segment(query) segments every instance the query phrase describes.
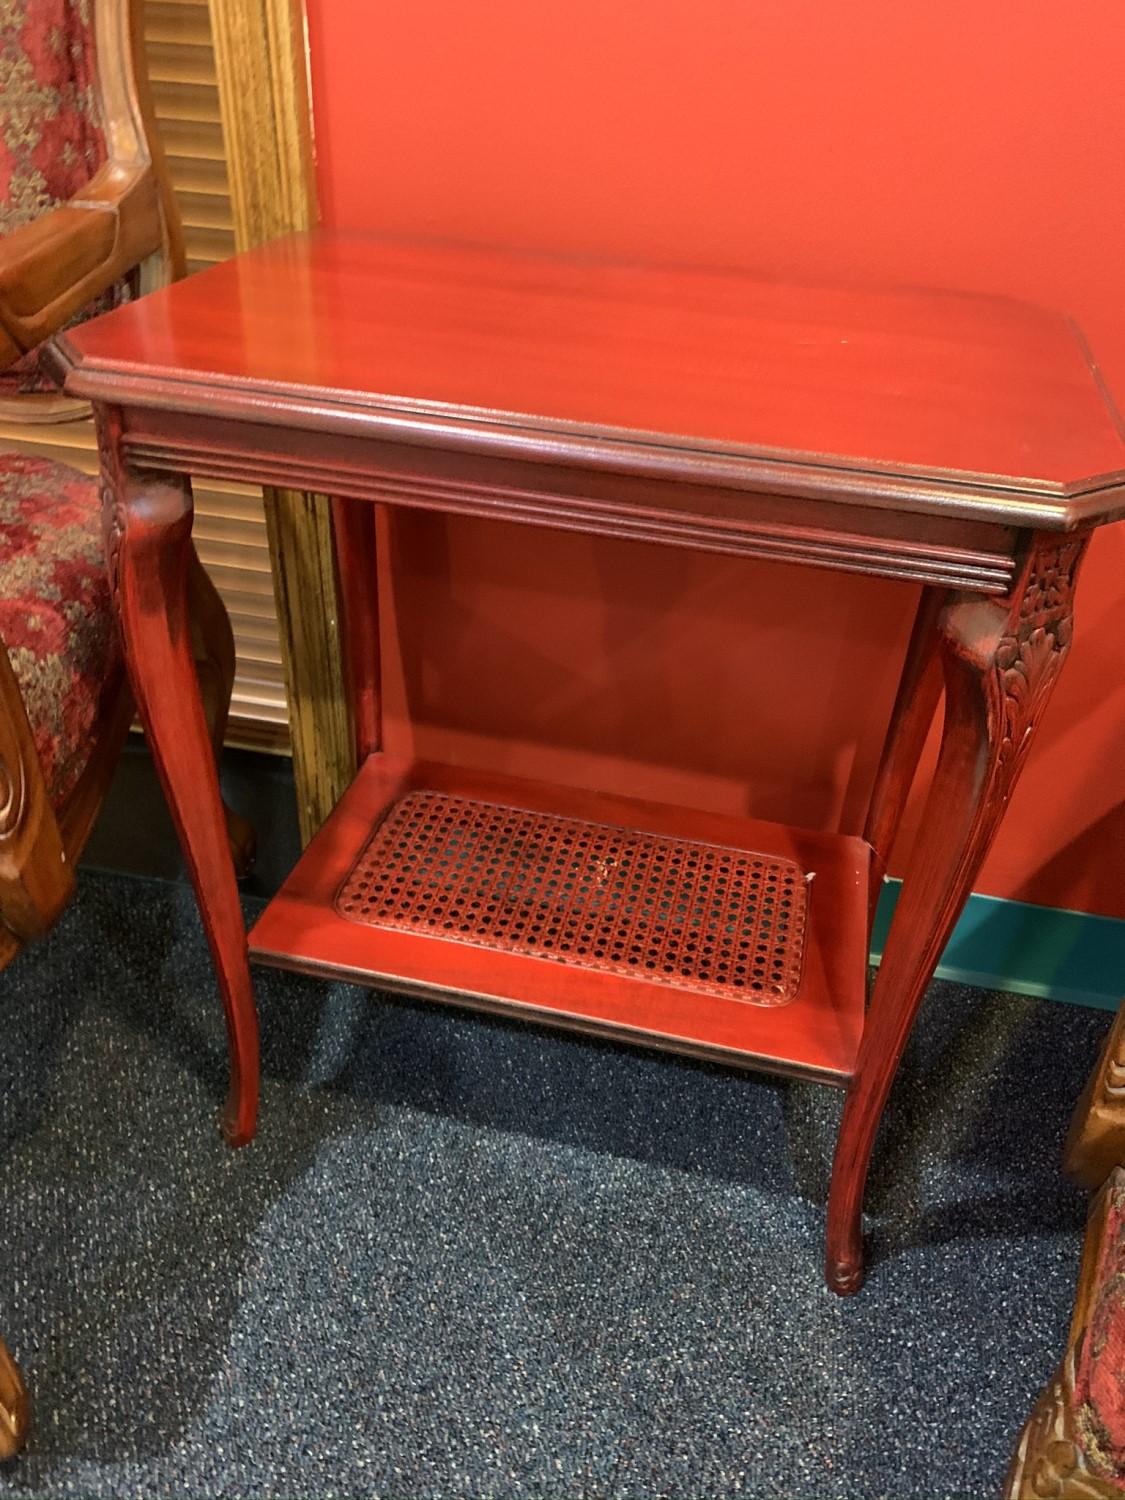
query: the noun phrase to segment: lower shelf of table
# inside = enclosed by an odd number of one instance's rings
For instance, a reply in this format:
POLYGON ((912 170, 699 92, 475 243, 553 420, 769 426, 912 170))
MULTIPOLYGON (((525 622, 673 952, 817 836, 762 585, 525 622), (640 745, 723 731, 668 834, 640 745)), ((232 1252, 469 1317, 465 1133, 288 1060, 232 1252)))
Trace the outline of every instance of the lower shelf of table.
POLYGON ((851 1076, 864 1022, 870 849, 860 840, 381 755, 370 757, 249 936, 251 957, 261 963, 495 1011, 751 1067, 843 1084, 851 1076))

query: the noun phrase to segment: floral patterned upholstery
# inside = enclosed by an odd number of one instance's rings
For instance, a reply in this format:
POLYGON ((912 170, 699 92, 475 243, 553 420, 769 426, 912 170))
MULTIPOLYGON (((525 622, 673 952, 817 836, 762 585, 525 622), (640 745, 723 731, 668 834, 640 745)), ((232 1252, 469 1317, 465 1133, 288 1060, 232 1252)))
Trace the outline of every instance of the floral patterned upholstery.
MULTIPOLYGON (((16 229, 77 194, 107 159, 97 90, 93 0, 0 0, 0 234, 16 229)), ((38 350, 33 350, 14 366, 0 373, 0 395, 21 395, 55 390, 54 383, 41 367, 38 350)), ((116 304, 122 298, 114 287, 81 316, 85 319, 116 304)))
POLYGON ((1076 1429, 1088 1470, 1125 1492, 1125 1178, 1120 1178, 1113 1185, 1096 1275, 1091 1311, 1076 1364, 1075 1385, 1076 1429))
POLYGON ((0 0, 0 232, 7 232, 30 221, 77 193, 99 168, 106 156, 96 85, 93 0, 0 0))
POLYGON ((104 690, 118 657, 101 536, 97 482, 58 463, 12 453, 0 453, 0 636, 15 671, 54 807, 61 808, 86 764, 104 690))

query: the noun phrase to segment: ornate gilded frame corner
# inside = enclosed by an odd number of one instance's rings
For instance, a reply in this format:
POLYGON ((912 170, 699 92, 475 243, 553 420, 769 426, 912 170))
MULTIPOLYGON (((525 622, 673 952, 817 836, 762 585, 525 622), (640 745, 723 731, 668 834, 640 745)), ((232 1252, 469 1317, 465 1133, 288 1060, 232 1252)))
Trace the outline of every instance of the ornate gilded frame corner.
MULTIPOLYGON (((317 222, 311 100, 305 18, 302 0, 209 0, 237 247, 242 251, 277 236, 310 228, 317 222)), ((330 512, 326 497, 266 487, 263 494, 285 673, 301 834, 305 843, 316 832, 355 773, 353 739, 344 694, 330 512)))

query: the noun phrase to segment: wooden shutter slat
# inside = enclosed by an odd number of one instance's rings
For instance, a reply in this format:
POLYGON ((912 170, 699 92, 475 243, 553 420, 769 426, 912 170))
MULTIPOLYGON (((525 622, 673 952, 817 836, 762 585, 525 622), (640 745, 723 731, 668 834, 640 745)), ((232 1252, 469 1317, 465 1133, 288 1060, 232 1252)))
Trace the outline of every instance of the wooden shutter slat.
POLYGON ((209 17, 206 5, 195 7, 185 4, 180 0, 148 0, 145 16, 146 41, 150 45, 185 43, 204 47, 211 52, 211 38, 209 17))
POLYGON ((179 120, 167 115, 161 120, 161 133, 171 170, 175 172, 179 162, 193 163, 205 161, 221 163, 225 176, 226 162, 221 126, 217 117, 213 120, 179 120))
POLYGON ((192 193, 209 196, 214 195, 229 203, 229 183, 223 159, 175 156, 166 157, 169 172, 177 195, 192 193))
POLYGON ((186 250, 189 258, 209 264, 228 258, 234 254, 234 234, 230 231, 215 228, 193 227, 189 233, 185 231, 186 250))
POLYGON ((146 27, 147 47, 150 83, 154 90, 168 83, 183 84, 198 84, 217 87, 213 52, 207 37, 201 45, 190 40, 188 33, 178 42, 153 38, 150 30, 146 27))

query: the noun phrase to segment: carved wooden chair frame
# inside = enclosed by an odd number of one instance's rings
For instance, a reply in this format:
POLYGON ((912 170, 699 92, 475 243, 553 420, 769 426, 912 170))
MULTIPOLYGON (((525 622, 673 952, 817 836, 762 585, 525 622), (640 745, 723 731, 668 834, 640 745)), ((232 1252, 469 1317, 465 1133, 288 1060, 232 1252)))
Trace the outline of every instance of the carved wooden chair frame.
MULTIPOLYGON (((156 133, 144 65, 141 0, 94 0, 97 77, 106 160, 76 196, 0 238, 0 369, 6 369, 47 340, 107 290, 126 279, 139 294, 185 273, 179 218, 156 133)), ((0 971, 26 943, 49 931, 73 893, 75 868, 111 779, 135 709, 122 663, 106 685, 92 752, 78 782, 60 809, 53 807, 18 684, 4 644, 0 640, 0 971)), ((234 664, 234 644, 225 608, 193 550, 188 559, 188 587, 192 598, 193 649, 216 753, 224 738, 234 664)), ((0 1339, 0 1461, 19 1450, 30 1422, 27 1395, 14 1362, 0 1339)), ((88 415, 88 406, 50 393, 12 396, 0 404, 20 421, 55 421, 88 415)), ((253 855, 253 831, 234 814, 228 816, 236 862, 245 869, 253 855)))
POLYGON ((1097 1190, 1092 1202, 1066 1352, 1054 1376, 1042 1392, 1019 1437, 1004 1489, 1005 1500, 1035 1500, 1049 1496, 1056 1500, 1111 1500, 1122 1493, 1118 1485, 1091 1470, 1084 1451, 1080 1402, 1076 1387, 1076 1368, 1084 1340, 1089 1337, 1100 1261, 1112 1221, 1112 1202, 1125 1186, 1125 1006, 1123 1002, 1073 1115, 1064 1150, 1064 1166, 1069 1175, 1084 1186, 1097 1190))
MULTIPOLYGON (((138 65, 143 53, 141 6, 134 0, 95 0, 95 35, 97 74, 106 156, 104 164, 75 197, 0 238, 0 370, 38 346, 116 282, 138 273, 141 292, 185 273, 179 220, 155 130, 145 68, 138 65)), ((38 410, 33 400, 19 396, 18 407, 8 404, 20 420, 34 420, 38 410)))
MULTIPOLYGON (((154 128, 144 68, 138 65, 143 46, 140 0, 95 0, 97 75, 106 151, 105 164, 74 198, 0 238, 0 370, 41 345, 106 290, 124 279, 136 276, 141 291, 184 273, 184 257, 178 217, 154 128)), ((86 770, 58 816, 53 811, 19 689, 6 652, 0 648, 0 949, 0 969, 23 943, 47 931, 73 892, 73 867, 88 835, 133 712, 122 669, 112 687, 112 706, 86 770)), ((35 395, 15 397, 20 417, 35 420, 42 410, 35 395)), ((197 563, 197 581, 205 592, 213 593, 197 563)))

